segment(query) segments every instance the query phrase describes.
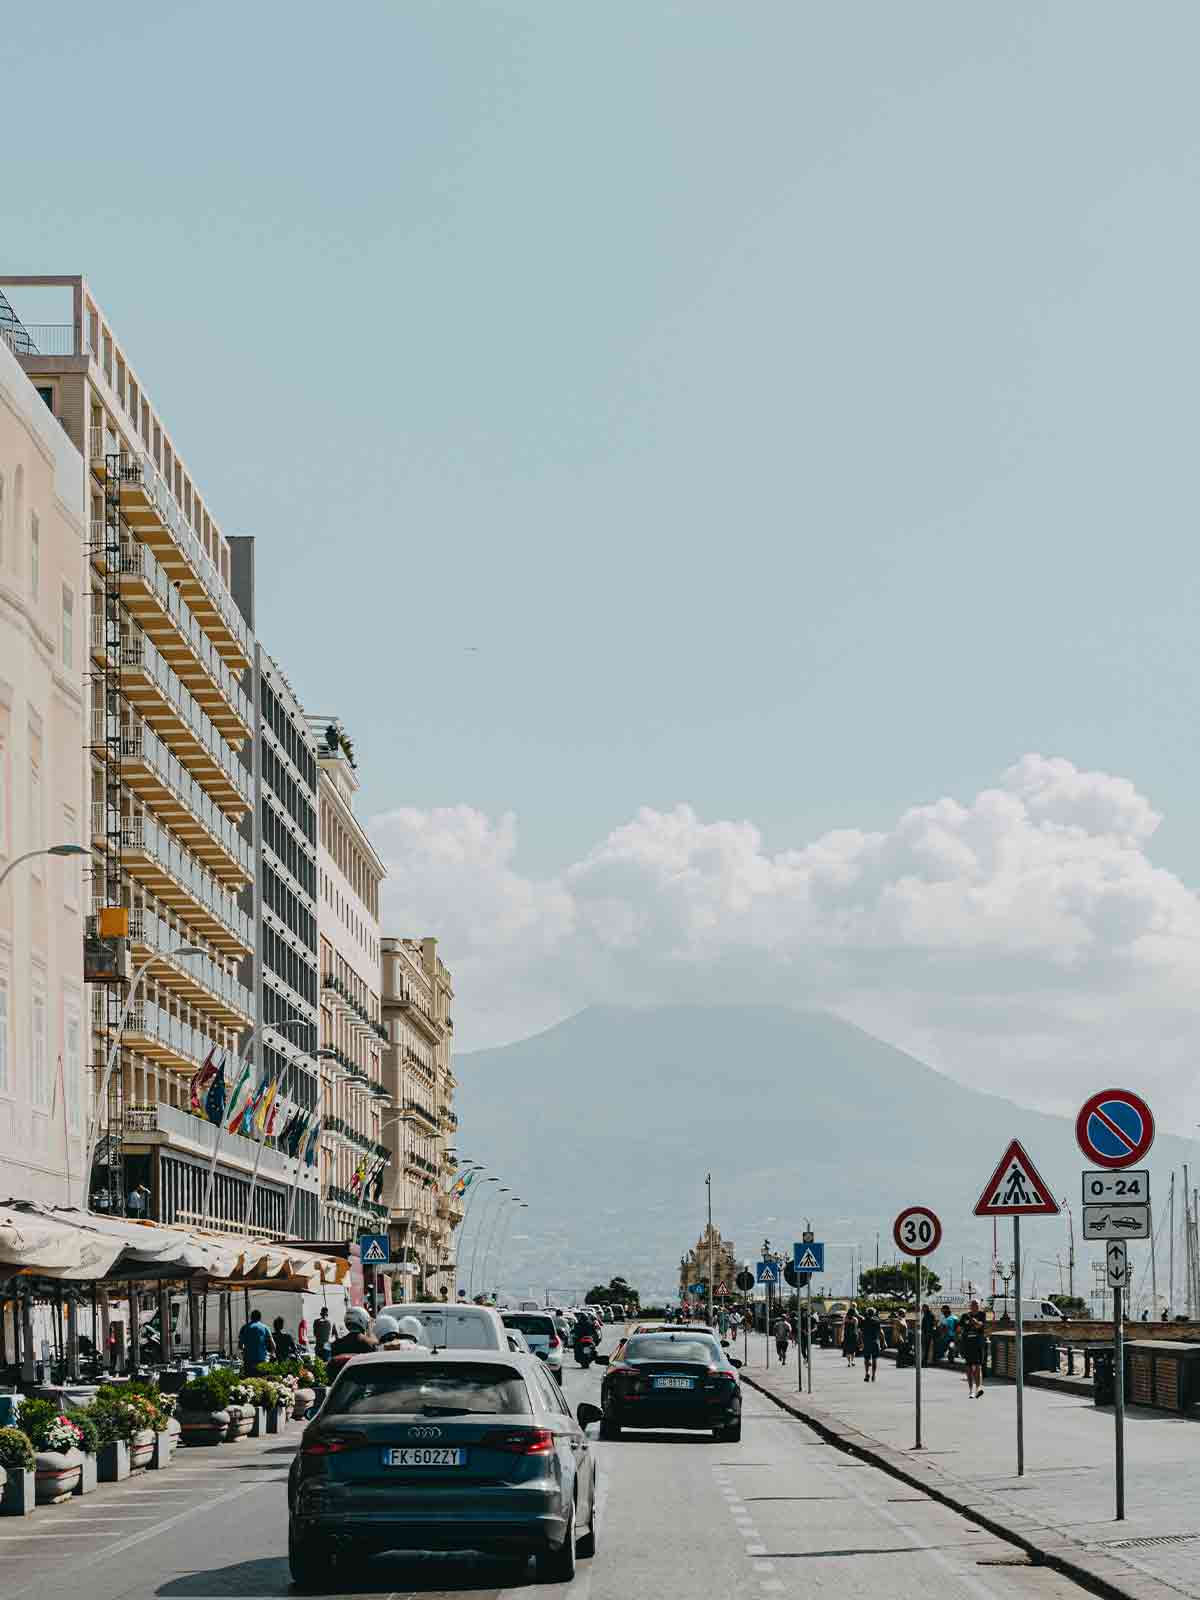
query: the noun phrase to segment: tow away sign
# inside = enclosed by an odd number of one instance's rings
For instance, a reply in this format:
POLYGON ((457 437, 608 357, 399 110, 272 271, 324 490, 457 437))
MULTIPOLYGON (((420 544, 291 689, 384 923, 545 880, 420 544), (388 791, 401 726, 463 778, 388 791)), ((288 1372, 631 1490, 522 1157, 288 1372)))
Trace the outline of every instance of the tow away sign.
POLYGON ((1018 1140, 1014 1139, 1010 1143, 974 1208, 974 1215, 986 1217, 1058 1214, 1060 1209, 1049 1186, 1041 1177, 1031 1159, 1018 1140))

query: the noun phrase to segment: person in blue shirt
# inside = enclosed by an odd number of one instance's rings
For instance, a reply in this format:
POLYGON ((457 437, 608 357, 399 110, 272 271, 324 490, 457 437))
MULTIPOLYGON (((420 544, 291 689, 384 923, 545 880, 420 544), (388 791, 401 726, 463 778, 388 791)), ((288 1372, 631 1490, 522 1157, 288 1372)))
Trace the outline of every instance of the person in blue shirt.
POLYGON ((243 1375, 248 1376, 255 1375, 261 1366, 274 1352, 274 1344, 266 1325, 262 1322, 260 1310, 253 1310, 248 1321, 239 1332, 238 1346, 242 1353, 243 1363, 243 1375))

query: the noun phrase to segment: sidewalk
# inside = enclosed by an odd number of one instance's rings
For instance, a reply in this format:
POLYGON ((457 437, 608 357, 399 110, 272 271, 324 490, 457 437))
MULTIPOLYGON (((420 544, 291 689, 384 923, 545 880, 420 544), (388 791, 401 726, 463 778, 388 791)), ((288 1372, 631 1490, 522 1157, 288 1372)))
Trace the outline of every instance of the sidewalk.
POLYGON ((794 1348, 782 1373, 771 1350, 771 1368, 766 1368, 766 1341, 758 1335, 751 1339, 743 1380, 781 1402, 837 1444, 869 1459, 1015 1541, 1098 1592, 1149 1600, 1173 1600, 1181 1594, 1200 1599, 1200 1420, 1136 1408, 1126 1410, 1126 1521, 1114 1522, 1114 1428, 1111 1408, 1097 1409, 1090 1400, 1027 1386, 1025 1392, 1025 1477, 1017 1478, 1015 1385, 990 1381, 982 1400, 969 1400, 962 1367, 923 1369, 923 1451, 914 1452, 914 1372, 883 1359, 875 1384, 864 1384, 861 1361, 849 1370, 839 1352, 813 1349, 813 1396, 798 1394, 794 1348))

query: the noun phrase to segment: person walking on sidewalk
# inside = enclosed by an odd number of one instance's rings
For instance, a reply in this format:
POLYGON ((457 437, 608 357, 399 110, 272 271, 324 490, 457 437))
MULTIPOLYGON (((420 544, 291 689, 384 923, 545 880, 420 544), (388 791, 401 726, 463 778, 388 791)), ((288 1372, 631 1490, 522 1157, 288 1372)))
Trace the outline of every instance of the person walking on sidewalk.
POLYGON ((776 1319, 773 1329, 778 1358, 781 1365, 786 1365, 787 1352, 791 1339, 791 1327, 787 1317, 781 1313, 776 1319))
POLYGON ((949 1305, 942 1305, 942 1322, 938 1331, 942 1339, 942 1351, 949 1366, 953 1368, 956 1348, 958 1318, 953 1314, 949 1305))
POLYGON ((848 1366, 853 1368, 855 1364, 855 1358, 859 1349, 859 1338, 860 1334, 858 1316, 852 1305, 847 1312, 843 1329, 842 1350, 848 1366))
POLYGON ((879 1349, 883 1336, 883 1332, 876 1309, 872 1306, 867 1309, 864 1317, 861 1330, 862 1350, 864 1362, 864 1382, 872 1382, 876 1380, 879 1349))
POLYGON ((927 1303, 923 1309, 921 1321, 920 1337, 922 1366, 929 1366, 933 1360, 935 1337, 935 1319, 931 1308, 927 1303))
POLYGON ((958 1322, 958 1341, 966 1366, 969 1397, 980 1398, 983 1392, 983 1367, 985 1356, 985 1320, 978 1301, 973 1299, 967 1312, 958 1322))

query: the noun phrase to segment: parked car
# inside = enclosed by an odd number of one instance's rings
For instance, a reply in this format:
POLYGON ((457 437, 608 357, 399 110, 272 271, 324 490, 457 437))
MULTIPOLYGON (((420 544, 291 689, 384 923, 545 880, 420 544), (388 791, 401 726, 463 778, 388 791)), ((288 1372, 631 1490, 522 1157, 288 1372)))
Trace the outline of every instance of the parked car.
POLYGON ((403 1303, 384 1307, 383 1311, 394 1318, 409 1315, 419 1318, 425 1333, 425 1341, 434 1351, 462 1349, 507 1352, 509 1345, 501 1313, 490 1307, 433 1302, 429 1303, 403 1303))
POLYGON ((553 1318, 548 1312, 510 1312, 503 1315, 506 1329, 520 1331, 534 1355, 543 1359, 548 1369, 560 1385, 563 1380, 563 1362, 564 1346, 553 1318))
MULTIPOLYGON (((304 1588, 336 1591, 335 1570, 340 1560, 388 1550, 475 1551, 499 1556, 536 1559, 541 1582, 566 1582, 574 1578, 577 1557, 589 1558, 595 1551, 595 1464, 584 1429, 538 1359, 518 1354, 459 1350, 400 1361, 386 1351, 360 1356, 342 1370, 302 1437, 288 1479, 288 1559, 293 1582, 304 1588)), ((579 1408, 589 1422, 599 1415, 595 1407, 579 1408)))

